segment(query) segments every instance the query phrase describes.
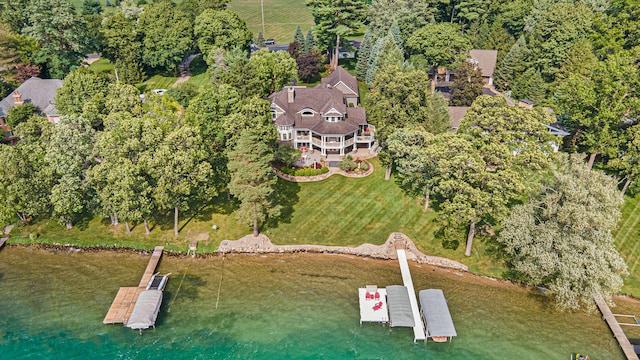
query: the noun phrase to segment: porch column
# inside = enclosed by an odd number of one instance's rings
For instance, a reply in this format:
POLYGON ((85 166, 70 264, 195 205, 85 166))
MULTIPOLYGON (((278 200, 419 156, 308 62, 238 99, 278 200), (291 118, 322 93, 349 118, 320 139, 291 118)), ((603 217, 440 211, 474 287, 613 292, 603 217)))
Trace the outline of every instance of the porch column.
POLYGON ((326 140, 324 135, 322 135, 321 138, 321 151, 322 155, 326 156, 327 155, 326 150, 326 140))
POLYGON ((344 152, 344 143, 345 143, 344 139, 344 135, 340 137, 340 154, 342 157, 345 153, 344 152))

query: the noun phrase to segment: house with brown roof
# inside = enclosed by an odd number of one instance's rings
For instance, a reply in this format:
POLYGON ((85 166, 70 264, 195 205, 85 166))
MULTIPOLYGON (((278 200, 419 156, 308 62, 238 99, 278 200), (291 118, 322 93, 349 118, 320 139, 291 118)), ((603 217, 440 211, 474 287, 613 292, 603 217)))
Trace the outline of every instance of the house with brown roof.
POLYGON ((271 95, 271 110, 273 122, 277 129, 280 142, 289 142, 297 149, 312 149, 320 151, 322 155, 344 155, 359 148, 373 149, 375 139, 375 127, 367 123, 365 109, 358 106, 359 96, 356 79, 339 66, 332 74, 322 80, 321 84, 313 88, 298 86, 285 86, 282 90, 271 95))
POLYGON ((0 134, 0 140, 5 142, 13 140, 14 136, 10 128, 5 122, 4 118, 12 107, 19 106, 27 102, 32 103, 40 114, 47 117, 47 120, 52 123, 57 124, 60 116, 57 110, 53 104, 57 89, 62 86, 62 80, 56 79, 43 79, 36 77, 31 77, 17 88, 9 95, 0 101, 0 127, 3 131, 0 134))
POLYGON ((482 75, 483 80, 486 85, 493 85, 493 76, 495 71, 497 60, 497 50, 491 50, 473 49, 469 51, 470 58, 471 59, 467 60, 474 64, 474 68, 476 69, 480 68, 482 75))

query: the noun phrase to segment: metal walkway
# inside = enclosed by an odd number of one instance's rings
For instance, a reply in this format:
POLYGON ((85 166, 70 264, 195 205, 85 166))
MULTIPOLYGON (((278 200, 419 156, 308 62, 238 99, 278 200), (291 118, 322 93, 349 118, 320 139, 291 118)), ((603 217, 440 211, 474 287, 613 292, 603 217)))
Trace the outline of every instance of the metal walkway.
POLYGON ((156 246, 138 287, 121 287, 118 292, 103 321, 104 324, 122 323, 126 325, 129 319, 140 294, 141 293, 146 290, 146 287, 154 273, 163 252, 163 246, 156 246))
POLYGON ((404 249, 396 249, 404 285, 407 289, 409 294, 409 298, 413 314, 415 325, 413 328, 414 334, 414 342, 418 340, 426 340, 426 336, 424 328, 424 324, 418 308, 418 304, 407 260, 406 254, 404 249))

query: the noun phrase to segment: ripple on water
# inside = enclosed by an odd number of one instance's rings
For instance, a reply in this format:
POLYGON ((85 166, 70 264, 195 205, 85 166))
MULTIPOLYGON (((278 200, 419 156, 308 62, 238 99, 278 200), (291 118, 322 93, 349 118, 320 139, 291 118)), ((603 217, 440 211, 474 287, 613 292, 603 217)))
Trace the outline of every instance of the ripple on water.
MULTIPOLYGON (((226 358, 273 359, 291 358, 302 359, 567 359, 572 352, 588 353, 592 359, 623 359, 605 324, 597 313, 557 313, 536 289, 424 265, 410 264, 416 289, 441 288, 447 297, 458 335, 450 344, 413 344, 411 329, 388 328, 375 324, 359 325, 357 288, 369 284, 384 286, 403 283, 397 262, 331 255, 228 255, 224 261, 219 257, 203 259, 163 257, 158 271, 172 273, 165 295, 156 330, 147 331, 143 335, 119 325, 103 325, 102 320, 120 286, 136 286, 147 264, 148 256, 129 253, 105 252, 53 252, 33 248, 9 247, 0 252, 0 359, 80 359, 91 353, 93 359, 158 359, 222 359, 226 358)), ((620 310, 630 312, 638 308, 638 301, 619 298, 620 310)))

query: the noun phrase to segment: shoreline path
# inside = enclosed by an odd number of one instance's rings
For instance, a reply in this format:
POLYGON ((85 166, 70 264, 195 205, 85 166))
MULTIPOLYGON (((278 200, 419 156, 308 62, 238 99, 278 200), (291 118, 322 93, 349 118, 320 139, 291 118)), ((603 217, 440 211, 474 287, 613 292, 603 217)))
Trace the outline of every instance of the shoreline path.
POLYGON ((277 253, 327 253, 353 255, 388 260, 397 260, 396 248, 400 248, 405 249, 408 260, 414 261, 422 264, 426 264, 465 271, 469 268, 465 265, 456 261, 440 257, 427 255, 419 251, 411 239, 398 231, 390 234, 386 242, 382 245, 375 245, 366 243, 356 247, 336 246, 310 245, 274 245, 266 235, 260 234, 256 237, 251 234, 237 240, 223 240, 216 252, 224 254, 231 253, 250 253, 254 254, 277 253))

